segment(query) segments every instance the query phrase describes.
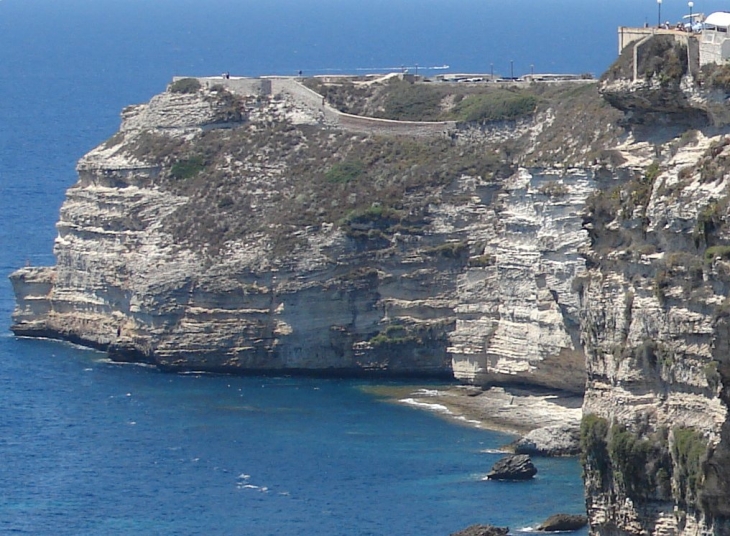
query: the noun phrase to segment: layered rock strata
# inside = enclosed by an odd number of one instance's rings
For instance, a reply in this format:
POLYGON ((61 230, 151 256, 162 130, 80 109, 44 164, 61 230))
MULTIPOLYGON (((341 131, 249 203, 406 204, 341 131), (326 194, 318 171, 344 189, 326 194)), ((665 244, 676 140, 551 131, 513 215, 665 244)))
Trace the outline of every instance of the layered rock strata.
POLYGON ((636 122, 632 137, 616 148, 635 174, 615 174, 588 202, 585 227, 591 232, 591 246, 585 250, 589 271, 580 282, 581 328, 588 372, 581 437, 588 512, 592 535, 730 535, 728 455, 728 355, 727 302, 730 280, 728 217, 728 149, 730 143, 718 114, 710 115, 702 130, 691 130, 680 114, 693 99, 696 112, 719 106, 715 99, 701 101, 697 81, 687 76, 676 84, 664 84, 665 98, 647 99, 648 85, 658 94, 663 86, 655 80, 621 84, 610 82, 603 88, 628 111, 627 122, 636 122), (636 117, 637 107, 624 106, 632 102, 643 102, 644 111, 664 118, 647 131, 646 114, 636 117), (682 93, 677 110, 666 109, 667 102, 682 93))
POLYGON ((19 335, 56 337, 106 349, 113 360, 150 362, 163 368, 246 372, 274 370, 452 376, 477 384, 493 381, 539 384, 579 392, 583 389, 584 365, 578 334, 578 295, 570 282, 586 268, 577 250, 588 243, 579 212, 594 186, 592 170, 514 167, 508 172, 487 172, 495 145, 520 135, 535 140, 552 120, 549 111, 516 129, 507 124, 477 131, 461 126, 447 138, 440 123, 428 132, 419 127, 408 142, 408 123, 397 124, 393 133, 362 133, 362 124, 352 133, 332 117, 338 115, 292 81, 261 84, 230 82, 227 88, 205 79, 193 92, 166 91, 146 104, 125 108, 120 133, 85 156, 78 164, 79 182, 68 190, 58 225, 55 268, 21 268, 11 277, 18 300, 13 331, 19 335), (375 187, 315 201, 301 176, 319 163, 331 196, 355 183, 326 174, 348 170, 339 164, 363 145, 387 159, 387 151, 449 151, 469 157, 475 170, 458 172, 434 161, 402 170, 397 158, 382 172, 402 180, 401 200, 393 204, 384 179, 371 177, 375 187), (310 222, 290 222, 306 211, 312 214, 310 222), (426 186, 407 186, 416 179, 426 186))
POLYGON ((456 376, 468 382, 529 384, 581 392, 587 374, 581 441, 591 533, 601 535, 730 535, 730 462, 727 379, 730 374, 730 246, 729 207, 730 140, 725 129, 726 110, 717 85, 702 88, 688 75, 667 83, 658 72, 642 81, 607 81, 602 88, 609 101, 625 111, 629 133, 611 138, 599 105, 590 109, 578 131, 590 127, 590 141, 556 128, 562 114, 551 107, 504 128, 457 125, 445 135, 438 124, 411 135, 404 124, 392 132, 347 129, 330 110, 300 103, 306 92, 239 93, 212 85, 187 93, 166 92, 145 105, 125 109, 121 131, 79 161, 79 182, 68 191, 58 226, 55 267, 24 267, 11 276, 18 300, 13 329, 16 334, 62 338, 108 350, 113 359, 151 362, 162 368, 245 372, 273 370, 456 376), (581 167, 546 165, 546 160, 565 154, 584 156, 581 167))

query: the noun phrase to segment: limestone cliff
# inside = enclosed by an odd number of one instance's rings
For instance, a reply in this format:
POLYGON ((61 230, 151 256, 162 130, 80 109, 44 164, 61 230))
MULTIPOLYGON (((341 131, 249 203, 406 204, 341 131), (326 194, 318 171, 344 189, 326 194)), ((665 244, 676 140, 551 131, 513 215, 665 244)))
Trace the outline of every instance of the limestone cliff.
POLYGON ((195 369, 245 372, 271 370, 454 376, 477 384, 514 382, 582 392, 585 383, 584 419, 580 433, 592 535, 730 535, 730 426, 728 419, 730 364, 730 139, 729 120, 730 68, 695 70, 688 54, 671 41, 646 44, 636 66, 624 54, 601 83, 602 101, 594 84, 517 86, 491 89, 377 80, 311 83, 325 98, 291 79, 177 81, 147 104, 125 109, 121 131, 78 162, 79 182, 68 191, 58 225, 55 267, 24 267, 11 276, 18 300, 13 329, 19 335, 56 337, 106 349, 113 359, 145 361, 170 370, 195 369))
POLYGON ((588 512, 593 535, 730 535, 730 493, 727 377, 730 370, 727 317, 730 277, 728 219, 728 168, 730 143, 724 122, 718 119, 723 104, 699 85, 712 74, 703 72, 704 79, 687 76, 670 84, 651 76, 639 81, 605 81, 602 90, 625 111, 633 133, 617 148, 627 164, 601 185, 588 201, 585 226, 590 231, 591 246, 584 249, 589 273, 580 282, 581 331, 585 350, 588 377, 581 434, 588 512))
MULTIPOLYGON (((574 84, 540 89, 535 98, 516 89, 497 90, 504 116, 487 120, 412 122, 360 117, 341 113, 295 80, 182 80, 144 105, 125 108, 120 132, 78 162, 79 182, 69 189, 59 219, 55 267, 21 269, 11 276, 18 300, 13 329, 19 335, 58 337, 105 349, 113 359, 151 362, 163 368, 227 371, 302 370, 350 374, 372 372, 418 375, 453 375, 471 383, 518 382, 582 392, 584 381, 584 359, 578 331, 580 302, 572 280, 586 270, 578 250, 589 243, 579 215, 595 185, 594 168, 570 168, 565 163, 605 158, 595 146, 615 132, 591 85, 574 84), (601 122, 586 138, 568 148, 563 145, 565 134, 575 127, 564 95, 590 103, 582 112, 601 122), (567 162, 544 167, 557 153, 567 162)), ((471 95, 441 95, 439 109, 475 102, 471 95)), ((367 84, 371 106, 377 107, 377 91, 392 91, 392 82, 367 84)), ((423 86, 407 85, 397 91, 417 90, 423 86)))

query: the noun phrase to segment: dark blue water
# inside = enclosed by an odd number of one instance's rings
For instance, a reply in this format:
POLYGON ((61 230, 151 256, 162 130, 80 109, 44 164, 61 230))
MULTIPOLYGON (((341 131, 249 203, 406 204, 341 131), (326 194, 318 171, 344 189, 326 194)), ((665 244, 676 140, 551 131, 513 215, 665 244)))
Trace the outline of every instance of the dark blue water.
POLYGON ((480 481, 498 455, 482 452, 506 442, 507 437, 453 426, 422 412, 377 401, 360 391, 358 382, 281 378, 247 378, 161 374, 148 369, 99 363, 100 355, 49 342, 3 340, 4 363, 0 386, 4 412, 0 425, 0 483, 0 532, 39 534, 407 534, 444 535, 473 522, 488 521, 517 528, 536 523, 554 511, 578 510, 583 495, 575 460, 541 460, 539 477, 531 483, 511 484, 480 481))
MULTIPOLYGON (((555 511, 581 512, 583 498, 576 460, 539 460, 539 476, 534 482, 509 485, 479 480, 498 456, 484 452, 506 443, 505 436, 456 426, 409 408, 384 403, 363 392, 359 382, 165 375, 145 368, 109 365, 100 354, 56 343, 13 339, 8 330, 13 299, 5 275, 25 263, 53 264, 54 225, 65 189, 75 182, 75 160, 116 131, 121 109, 162 91, 173 75, 207 75, 228 71, 238 75, 350 72, 449 65, 452 72, 508 72, 512 61, 516 75, 528 72, 602 72, 616 55, 616 25, 653 23, 657 15, 655 0, 546 1, 420 0, 268 0, 0 0, 0 461, 0 532, 35 534, 401 534, 444 535, 475 522, 489 522, 518 528, 533 525, 555 511)), ((687 4, 664 0, 662 19, 679 20, 687 4)), ((696 2, 695 12, 721 9, 723 2, 696 2)))

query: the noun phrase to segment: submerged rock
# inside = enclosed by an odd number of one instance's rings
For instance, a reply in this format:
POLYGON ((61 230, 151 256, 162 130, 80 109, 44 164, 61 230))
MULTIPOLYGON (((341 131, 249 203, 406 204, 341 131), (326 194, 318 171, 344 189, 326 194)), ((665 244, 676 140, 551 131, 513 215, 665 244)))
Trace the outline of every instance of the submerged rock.
POLYGON ((496 527, 489 525, 476 524, 468 527, 456 533, 452 533, 451 536, 503 536, 508 534, 510 528, 504 527, 496 527))
POLYGON ((493 466, 491 471, 487 476, 488 479, 497 480, 529 480, 538 472, 528 455, 510 455, 501 459, 493 466))

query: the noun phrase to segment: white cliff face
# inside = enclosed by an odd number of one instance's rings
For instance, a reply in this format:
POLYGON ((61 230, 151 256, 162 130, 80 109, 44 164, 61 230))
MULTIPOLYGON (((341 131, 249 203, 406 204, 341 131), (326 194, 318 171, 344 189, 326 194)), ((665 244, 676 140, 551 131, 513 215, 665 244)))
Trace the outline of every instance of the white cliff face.
POLYGON ((475 383, 523 381, 526 376, 536 384, 580 392, 584 385, 584 358, 577 334, 579 303, 573 280, 585 272, 585 263, 578 250, 588 245, 588 234, 582 227, 581 209, 595 186, 591 172, 577 169, 557 170, 521 170, 507 181, 482 210, 486 213, 483 220, 492 222, 493 226, 469 230, 469 236, 483 247, 481 255, 487 267, 472 267, 459 276, 459 303, 456 307, 457 321, 450 348, 455 376, 459 379, 475 383))
MULTIPOLYGON (((726 393, 728 332, 724 312, 728 290, 728 265, 721 245, 727 238, 723 223, 727 217, 727 172, 715 167, 708 176, 710 162, 724 157, 724 136, 706 138, 698 132, 687 145, 661 148, 665 158, 652 171, 639 171, 634 179, 618 182, 620 189, 605 188, 603 201, 590 204, 592 244, 588 257, 592 267, 581 282, 581 322, 588 378, 583 410, 588 514, 594 534, 719 535, 728 533, 728 491, 726 467, 728 455, 728 402, 726 393), (606 199, 613 199, 614 208, 606 207, 606 199)), ((627 160, 651 170, 653 158, 645 157, 639 143, 623 146, 627 160)))
MULTIPOLYGON (((325 117, 311 101, 299 107, 300 95, 288 94, 219 99, 220 88, 189 94, 166 93, 124 111, 120 132, 78 162, 79 182, 69 190, 61 212, 55 249, 57 267, 20 270, 12 277, 18 297, 15 332, 56 336, 107 349, 114 359, 147 361, 169 369, 247 370, 292 369, 343 372, 361 371, 455 376, 467 382, 516 381, 580 391, 584 380, 583 356, 577 338, 578 296, 570 281, 585 268, 576 250, 587 243, 587 233, 580 228, 580 207, 594 186, 589 171, 518 169, 511 178, 497 180, 465 173, 428 191, 428 204, 419 190, 404 198, 399 214, 422 212, 395 227, 388 220, 364 220, 346 227, 334 220, 292 229, 285 234, 290 245, 281 249, 281 224, 253 225, 313 194, 292 184, 297 158, 286 159, 266 136, 282 135, 296 156, 317 140, 295 125, 317 130, 325 117), (214 244, 216 233, 196 221, 180 235, 180 214, 198 214, 200 198, 222 192, 190 189, 186 178, 172 179, 169 172, 178 162, 192 161, 211 132, 247 132, 247 149, 219 159, 214 172, 230 177, 229 195, 247 200, 246 211, 235 214, 248 230, 214 244), (220 122, 223 117, 238 117, 238 123, 220 122)), ((532 134, 524 123, 519 135, 533 136, 546 128, 541 120, 532 134)), ((325 135, 330 139, 350 135, 335 128, 325 135)), ((344 203, 356 203, 362 194, 352 193, 344 203)), ((219 196, 218 206, 231 203, 219 196)), ((461 137, 460 145, 475 144, 461 137)), ((372 138, 360 134, 361 144, 372 138)))
POLYGON ((231 96, 210 87, 194 94, 164 93, 145 105, 125 109, 121 132, 79 161, 79 182, 69 190, 59 220, 55 268, 23 267, 11 276, 18 300, 13 329, 17 334, 58 337, 107 349, 114 359, 146 361, 164 368, 236 371, 299 370, 336 373, 453 374, 463 382, 529 384, 580 392, 587 377, 581 438, 592 535, 718 536, 730 534, 730 436, 727 381, 730 376, 730 193, 730 142, 717 127, 724 112, 717 98, 708 104, 697 90, 654 83, 608 85, 612 102, 660 122, 616 138, 610 125, 588 123, 601 109, 584 89, 580 129, 550 108, 515 129, 461 129, 444 138, 445 123, 411 131, 409 125, 356 120, 352 131, 335 111, 288 81, 281 93, 231 96), (526 166, 563 152, 595 163, 583 168, 526 166), (667 120, 692 107, 691 123, 716 118, 715 128, 684 132, 667 120), (485 158, 502 150, 521 154, 498 172, 485 158), (579 138, 584 123, 592 125, 587 141, 579 138))

